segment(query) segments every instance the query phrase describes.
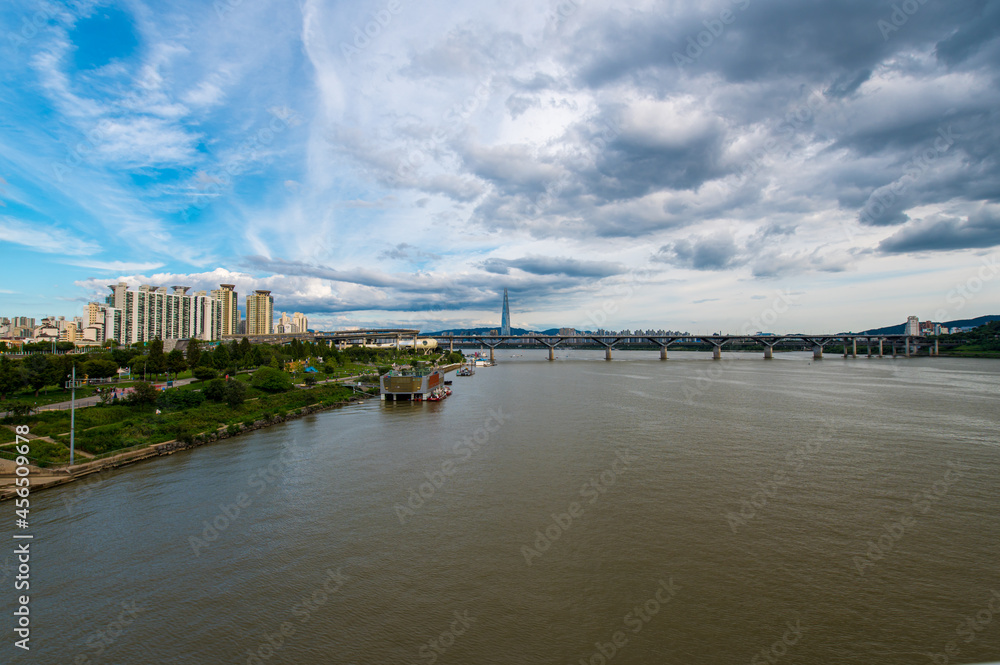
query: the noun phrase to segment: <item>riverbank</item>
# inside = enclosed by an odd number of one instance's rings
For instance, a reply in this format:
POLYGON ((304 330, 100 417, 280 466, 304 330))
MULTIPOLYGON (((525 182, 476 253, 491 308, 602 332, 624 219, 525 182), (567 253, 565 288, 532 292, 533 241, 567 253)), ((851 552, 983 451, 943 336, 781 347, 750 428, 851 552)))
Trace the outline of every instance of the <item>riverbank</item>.
MULTIPOLYGON (((268 418, 240 424, 235 428, 231 425, 223 425, 213 431, 204 431, 183 440, 175 439, 158 443, 149 444, 137 449, 131 449, 117 454, 76 465, 61 467, 48 467, 28 466, 32 492, 62 485, 113 469, 200 446, 241 435, 315 413, 341 407, 369 399, 370 395, 358 394, 336 403, 316 403, 285 414, 275 414, 268 418)), ((0 502, 16 496, 14 465, 12 460, 0 459, 0 502)))

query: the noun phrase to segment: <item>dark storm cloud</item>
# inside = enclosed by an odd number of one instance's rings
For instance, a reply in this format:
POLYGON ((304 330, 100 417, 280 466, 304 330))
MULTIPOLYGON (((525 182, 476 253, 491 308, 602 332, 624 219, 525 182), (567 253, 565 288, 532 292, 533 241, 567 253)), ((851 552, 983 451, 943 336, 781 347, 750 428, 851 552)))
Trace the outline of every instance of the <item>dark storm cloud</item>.
POLYGON ((1000 245, 1000 211, 995 207, 991 209, 983 209, 964 219, 947 217, 919 220, 905 227, 892 236, 881 242, 879 248, 882 252, 891 254, 911 252, 940 251, 986 248, 1000 245))
MULTIPOLYGON (((397 142, 380 142, 342 128, 330 140, 382 184, 450 197, 458 206, 473 204, 470 225, 491 231, 514 230, 539 238, 645 238, 733 218, 765 228, 775 219, 790 224, 840 213, 873 227, 909 226, 882 244, 883 253, 923 245, 915 239, 931 231, 910 221, 917 207, 1000 201, 1000 128, 997 65, 1000 55, 1000 0, 958 2, 878 0, 730 0, 714 2, 663 2, 644 10, 584 5, 537 41, 471 22, 414 49, 399 74, 418 81, 453 80, 459 95, 478 94, 475 109, 454 122, 391 116, 386 127, 397 142), (497 139, 494 123, 521 121, 539 111, 568 111, 558 133, 539 138, 497 139), (480 109, 489 122, 474 122, 480 109)), ((765 242, 702 232, 663 245, 655 260, 700 270, 748 269, 757 276, 846 269, 851 257, 800 246, 776 251, 765 242)), ((960 243, 993 243, 990 232, 940 223, 960 243)), ((520 266, 495 258, 480 267, 500 275, 520 266)))

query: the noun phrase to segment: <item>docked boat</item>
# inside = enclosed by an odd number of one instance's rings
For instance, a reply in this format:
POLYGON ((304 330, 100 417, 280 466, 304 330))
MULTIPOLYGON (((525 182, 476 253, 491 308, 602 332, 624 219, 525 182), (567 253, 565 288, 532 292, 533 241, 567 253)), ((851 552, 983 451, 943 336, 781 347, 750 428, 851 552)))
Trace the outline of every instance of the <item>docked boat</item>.
POLYGON ((456 373, 457 376, 471 376, 475 374, 475 370, 471 366, 463 365, 456 373))

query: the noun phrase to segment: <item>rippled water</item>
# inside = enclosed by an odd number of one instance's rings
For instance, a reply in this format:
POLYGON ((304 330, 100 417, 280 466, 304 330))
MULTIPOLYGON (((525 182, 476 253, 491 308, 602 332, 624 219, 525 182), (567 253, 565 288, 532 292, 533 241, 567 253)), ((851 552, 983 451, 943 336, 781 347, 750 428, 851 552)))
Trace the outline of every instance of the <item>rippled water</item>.
POLYGON ((528 351, 454 382, 454 395, 441 404, 368 403, 319 414, 255 433, 113 472, 105 478, 36 494, 33 572, 33 663, 602 663, 928 663, 955 641, 950 663, 1000 660, 1000 594, 1000 565, 999 447, 1000 362, 957 359, 827 359, 814 363, 808 354, 780 354, 769 363, 752 353, 714 364, 705 354, 675 353, 664 363, 652 352, 621 352, 609 363, 600 352, 570 351, 551 364, 541 352, 528 351))

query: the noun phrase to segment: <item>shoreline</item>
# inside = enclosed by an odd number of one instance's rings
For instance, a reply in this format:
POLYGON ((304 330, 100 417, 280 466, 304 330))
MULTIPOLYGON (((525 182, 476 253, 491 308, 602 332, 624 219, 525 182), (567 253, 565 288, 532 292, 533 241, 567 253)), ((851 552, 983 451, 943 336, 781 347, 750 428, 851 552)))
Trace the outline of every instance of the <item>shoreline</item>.
MULTIPOLYGON (((374 397, 369 395, 354 395, 344 401, 326 405, 314 404, 290 411, 284 416, 277 415, 272 418, 256 420, 250 427, 240 426, 238 431, 230 432, 228 426, 223 426, 214 431, 202 432, 192 438, 191 442, 183 442, 176 439, 147 445, 143 448, 126 452, 68 467, 42 467, 30 466, 31 493, 67 484, 98 473, 185 450, 189 450, 221 440, 238 436, 269 427, 308 415, 363 402, 374 397)), ((0 473, 0 503, 16 496, 15 476, 12 470, 8 473, 7 466, 13 466, 12 460, 1 460, 0 473)))

